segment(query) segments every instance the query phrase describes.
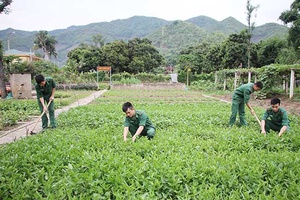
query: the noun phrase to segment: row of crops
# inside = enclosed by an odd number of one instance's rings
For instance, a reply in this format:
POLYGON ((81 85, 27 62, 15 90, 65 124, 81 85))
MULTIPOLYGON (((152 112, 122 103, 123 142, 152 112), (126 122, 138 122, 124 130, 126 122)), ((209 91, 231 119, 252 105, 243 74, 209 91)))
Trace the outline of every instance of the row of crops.
MULTIPOLYGON (((292 131, 280 138, 272 131, 266 138, 261 135, 255 118, 247 111, 247 119, 250 126, 240 128, 236 126, 229 128, 227 124, 230 113, 230 105, 213 99, 206 98, 198 92, 179 90, 110 90, 89 105, 75 108, 66 113, 62 113, 58 118, 59 129, 49 131, 0 147, 0 199, 182 199, 299 199, 300 193, 300 137, 296 130, 300 130, 299 116, 290 116, 292 123, 292 131), (131 101, 137 109, 144 109, 158 129, 154 140, 149 141, 142 137, 133 143, 130 139, 125 143, 122 138, 124 114, 121 108, 122 104, 127 101, 131 101)), ((260 108, 255 108, 258 115, 262 115, 264 110, 260 108)))

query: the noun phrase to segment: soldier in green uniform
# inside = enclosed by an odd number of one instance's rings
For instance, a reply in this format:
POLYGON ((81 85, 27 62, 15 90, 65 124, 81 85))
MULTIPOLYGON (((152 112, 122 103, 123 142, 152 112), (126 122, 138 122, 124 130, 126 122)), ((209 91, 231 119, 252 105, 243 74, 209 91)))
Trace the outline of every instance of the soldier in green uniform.
POLYGON ((251 93, 252 93, 255 91, 257 91, 263 88, 263 84, 261 82, 257 82, 253 84, 253 83, 244 84, 237 88, 234 92, 232 98, 232 104, 231 111, 232 113, 229 122, 229 126, 231 126, 235 123, 237 114, 239 112, 240 124, 246 126, 247 124, 246 120, 245 119, 245 103, 253 115, 255 114, 255 113, 249 102, 251 93))
MULTIPOLYGON (((54 81, 51 77, 46 77, 46 78, 42 75, 38 75, 35 77, 36 83, 37 83, 35 87, 37 96, 38 105, 41 112, 41 114, 44 110, 45 112, 49 111, 50 124, 51 128, 56 128, 55 114, 54 105, 54 96, 56 85, 54 81), (51 99, 51 103, 50 103, 48 108, 47 109, 47 104, 48 104, 51 99)), ((42 126, 43 130, 47 128, 48 128, 48 118, 46 112, 42 117, 42 126)))
POLYGON ((153 139, 153 138, 155 134, 155 126, 154 126, 145 112, 141 110, 135 110, 133 106, 130 102, 127 102, 123 104, 122 109, 123 111, 126 115, 124 123, 124 130, 123 134, 124 140, 125 142, 127 139, 128 132, 130 132, 132 136, 132 141, 134 142, 138 136, 146 136, 149 140, 153 139))
POLYGON ((278 136, 281 137, 284 132, 289 130, 289 121, 287 113, 285 109, 280 107, 280 99, 276 98, 272 98, 274 99, 271 99, 271 107, 266 110, 262 118, 261 123, 261 132, 265 135, 267 131, 269 134, 270 130, 271 130, 279 132, 278 136))

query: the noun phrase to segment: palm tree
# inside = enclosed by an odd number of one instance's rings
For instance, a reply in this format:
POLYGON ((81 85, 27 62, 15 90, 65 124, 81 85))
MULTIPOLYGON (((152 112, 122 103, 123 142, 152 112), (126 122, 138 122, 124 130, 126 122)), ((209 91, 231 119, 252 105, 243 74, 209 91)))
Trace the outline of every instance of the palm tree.
POLYGON ((35 35, 36 37, 34 41, 34 48, 37 49, 42 49, 45 55, 44 54, 44 59, 49 61, 51 56, 52 56, 56 57, 57 55, 55 48, 55 44, 57 43, 54 36, 49 36, 47 31, 40 31, 35 35))
POLYGON ((248 68, 250 68, 251 52, 251 45, 252 31, 253 31, 255 27, 255 23, 253 22, 251 22, 252 15, 254 11, 256 11, 259 7, 259 5, 254 6, 251 4, 251 0, 247 0, 247 6, 246 4, 247 14, 247 19, 246 17, 248 24, 248 31, 247 29, 248 34, 247 49, 247 64, 248 68))

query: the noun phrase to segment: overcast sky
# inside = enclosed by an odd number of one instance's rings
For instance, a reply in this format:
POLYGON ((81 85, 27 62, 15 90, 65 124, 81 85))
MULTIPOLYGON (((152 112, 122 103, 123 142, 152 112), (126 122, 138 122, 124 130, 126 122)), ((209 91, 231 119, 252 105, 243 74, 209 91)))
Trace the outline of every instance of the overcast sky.
MULTIPOLYGON (((230 16, 235 18, 244 24, 247 25, 246 14, 246 4, 247 0, 86 0, 82 1, 76 0, 13 0, 10 14, 0 14, 0 30, 11 28, 19 30, 33 31, 63 29, 73 25, 85 25, 96 22, 107 22, 118 19, 126 19, 136 15, 140 16, 155 17, 167 20, 185 20, 202 15, 204 15, 220 21, 230 16)), ((290 10, 290 5, 295 0, 251 0, 251 4, 255 6, 260 5, 253 20, 257 26, 270 22, 283 23, 278 19, 282 11, 290 10)))

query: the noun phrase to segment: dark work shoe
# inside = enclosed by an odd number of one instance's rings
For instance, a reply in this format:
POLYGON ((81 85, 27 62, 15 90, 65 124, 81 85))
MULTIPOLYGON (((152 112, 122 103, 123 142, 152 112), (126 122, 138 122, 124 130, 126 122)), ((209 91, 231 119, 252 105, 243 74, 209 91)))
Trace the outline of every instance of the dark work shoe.
POLYGON ((43 128, 41 132, 42 133, 47 131, 49 129, 47 128, 43 128))

